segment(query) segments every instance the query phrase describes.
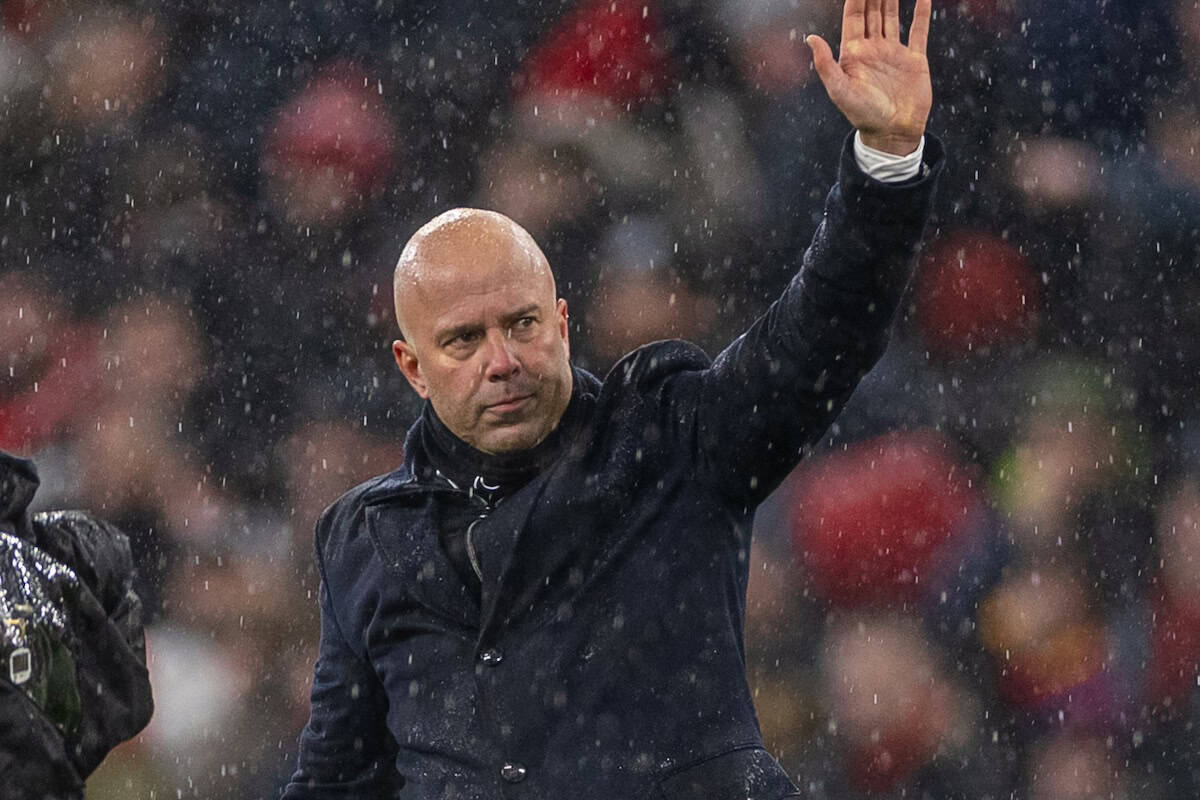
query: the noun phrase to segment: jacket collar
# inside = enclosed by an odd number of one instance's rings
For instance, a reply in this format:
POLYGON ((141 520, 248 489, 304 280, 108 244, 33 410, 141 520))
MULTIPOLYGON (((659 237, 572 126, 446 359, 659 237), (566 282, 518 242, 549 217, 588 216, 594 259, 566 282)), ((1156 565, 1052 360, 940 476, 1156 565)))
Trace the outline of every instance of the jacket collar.
POLYGON ((381 477, 362 495, 363 506, 369 506, 394 500, 399 501, 411 496, 439 488, 432 480, 419 480, 417 474, 416 453, 419 448, 421 419, 418 419, 410 428, 406 435, 403 450, 404 455, 403 462, 396 470, 381 477))
MULTIPOLYGON (((421 452, 422 426, 427 423, 420 416, 407 431, 404 444, 404 459, 402 465, 391 473, 385 475, 363 495, 362 501, 365 506, 395 500, 399 502, 428 491, 437 491, 445 488, 441 482, 434 480, 432 467, 422 461, 421 452)), ((601 387, 601 381, 589 372, 573 366, 574 387, 573 394, 584 399, 585 405, 593 402, 601 387)), ((581 416, 586 416, 591 412, 581 409, 581 416)))
POLYGON ((402 468, 387 476, 368 491, 364 501, 365 525, 373 546, 388 570, 397 576, 400 584, 413 599, 439 614, 484 632, 512 616, 512 605, 517 596, 513 582, 523 571, 514 564, 514 552, 548 476, 540 475, 496 507, 481 528, 476 544, 482 575, 482 595, 478 605, 457 574, 440 544, 436 532, 436 496, 457 491, 446 484, 421 481, 402 468))

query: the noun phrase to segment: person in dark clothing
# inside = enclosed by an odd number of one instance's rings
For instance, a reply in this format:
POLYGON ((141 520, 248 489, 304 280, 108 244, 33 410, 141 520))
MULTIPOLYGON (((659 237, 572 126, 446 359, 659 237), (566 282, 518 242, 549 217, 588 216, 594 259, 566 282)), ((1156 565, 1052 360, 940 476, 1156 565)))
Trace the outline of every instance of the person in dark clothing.
POLYGON ((405 247, 394 274, 396 312, 403 339, 394 344, 396 363, 426 406, 407 436, 404 465, 351 490, 323 513, 316 530, 322 628, 308 724, 301 736, 298 768, 283 797, 541 798, 765 800, 801 795, 763 745, 745 675, 743 631, 752 512, 823 432, 885 346, 891 321, 912 270, 942 160, 941 145, 923 132, 932 98, 925 54, 931 2, 918 2, 907 46, 900 42, 898 0, 847 0, 840 63, 820 37, 810 37, 816 66, 834 102, 859 131, 846 145, 822 223, 792 283, 761 318, 713 360, 686 341, 656 342, 625 356, 602 381, 570 363, 567 308, 544 256, 530 235, 502 214, 471 209, 447 211, 420 229, 405 247))
POLYGON ((134 568, 127 538, 115 527, 87 513, 76 511, 29 513, 28 507, 40 482, 33 462, 0 452, 0 800, 65 800, 83 797, 84 781, 114 746, 134 735, 148 724, 153 706, 146 662, 140 600, 133 589, 134 568))

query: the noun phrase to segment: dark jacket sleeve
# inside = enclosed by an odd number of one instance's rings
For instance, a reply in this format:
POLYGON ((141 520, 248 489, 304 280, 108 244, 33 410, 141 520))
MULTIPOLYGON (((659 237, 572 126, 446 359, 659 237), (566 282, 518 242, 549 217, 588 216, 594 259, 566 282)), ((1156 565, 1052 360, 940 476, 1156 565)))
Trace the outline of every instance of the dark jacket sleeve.
POLYGON ((675 413, 673 426, 693 453, 700 475, 712 481, 723 493, 751 505, 763 499, 799 461, 802 448, 821 438, 863 375, 875 364, 885 348, 893 318, 914 267, 943 156, 941 142, 929 135, 920 177, 900 184, 886 184, 869 178, 857 167, 849 137, 843 150, 838 180, 828 196, 823 219, 794 279, 767 312, 716 358, 708 369, 682 372, 663 385, 665 406, 675 413))
POLYGON ((69 603, 72 627, 76 641, 76 679, 83 712, 79 729, 68 738, 78 771, 85 776, 94 771, 113 747, 137 734, 148 724, 154 707, 147 668, 141 600, 133 589, 135 569, 127 536, 113 525, 82 511, 59 511, 34 514, 33 525, 39 545, 61 562, 70 565, 79 579, 69 603))
POLYGON ((371 666, 350 647, 338 622, 331 598, 320 544, 322 526, 329 524, 328 512, 318 525, 318 563, 322 577, 320 589, 321 628, 319 649, 314 671, 310 718, 300 737, 298 767, 283 795, 284 800, 306 800, 320 798, 390 798, 396 796, 403 783, 395 768, 396 745, 386 726, 388 703, 384 688, 371 666))

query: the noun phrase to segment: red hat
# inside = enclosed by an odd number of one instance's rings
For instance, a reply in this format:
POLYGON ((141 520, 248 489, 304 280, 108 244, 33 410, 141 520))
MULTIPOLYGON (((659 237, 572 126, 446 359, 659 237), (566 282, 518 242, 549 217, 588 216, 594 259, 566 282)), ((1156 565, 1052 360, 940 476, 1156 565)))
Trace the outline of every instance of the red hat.
POLYGON ((930 352, 943 358, 961 357, 981 348, 1028 339, 1036 329, 1041 303, 1041 287, 1027 258, 1012 244, 987 233, 965 230, 952 233, 938 240, 927 252, 919 272, 916 291, 917 319, 930 352))
POLYGON ((515 76, 514 83, 518 96, 528 94, 574 97, 580 95, 598 96, 619 105, 637 105, 661 91, 667 83, 666 57, 659 43, 661 33, 658 18, 651 0, 592 0, 582 3, 558 22, 541 43, 533 49, 515 76))
POLYGON ((391 167, 394 147, 392 122, 380 104, 373 84, 362 71, 353 66, 339 64, 326 69, 279 110, 266 145, 265 167, 269 172, 291 166, 314 167, 333 166, 351 176, 356 190, 363 191, 376 188, 385 181, 391 167))
POLYGON ((793 498, 793 540, 818 594, 839 606, 858 606, 917 599, 925 590, 950 542, 961 534, 982 503, 979 490, 972 486, 974 470, 953 457, 949 441, 930 429, 890 434, 853 445, 843 451, 822 458, 802 473, 793 498))

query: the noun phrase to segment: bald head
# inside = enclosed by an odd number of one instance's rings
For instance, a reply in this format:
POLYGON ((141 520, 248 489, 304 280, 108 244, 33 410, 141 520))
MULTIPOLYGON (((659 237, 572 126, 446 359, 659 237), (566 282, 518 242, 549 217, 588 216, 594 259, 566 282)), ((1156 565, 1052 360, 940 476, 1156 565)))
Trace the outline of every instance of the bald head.
POLYGON ((438 215, 421 227, 406 243, 394 270, 393 288, 396 317, 403 336, 409 337, 409 310, 415 305, 424 304, 429 293, 443 287, 463 287, 464 283, 498 270, 529 281, 531 286, 542 285, 553 295, 556 291, 553 274, 545 256, 531 234, 510 218, 496 211, 471 208, 455 208, 438 215))

